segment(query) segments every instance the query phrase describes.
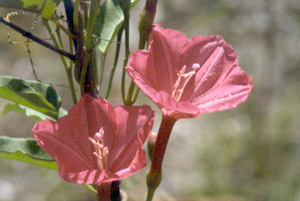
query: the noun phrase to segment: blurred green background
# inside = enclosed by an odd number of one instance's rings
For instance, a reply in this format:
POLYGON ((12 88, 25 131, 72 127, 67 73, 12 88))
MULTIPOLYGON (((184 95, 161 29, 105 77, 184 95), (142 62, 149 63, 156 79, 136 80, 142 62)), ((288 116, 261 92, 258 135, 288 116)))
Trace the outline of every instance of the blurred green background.
MULTIPOLYGON (((207 35, 220 34, 232 46, 238 55, 241 68, 253 77, 254 89, 246 102, 231 110, 202 115, 198 118, 181 120, 176 123, 168 148, 163 166, 163 180, 153 200, 174 201, 196 201, 300 201, 300 42, 300 0, 190 0, 186 1, 170 0, 160 0, 155 23, 161 23, 164 27, 180 30, 190 37, 194 35, 207 35)), ((15 161, 0 159, 0 201, 75 201, 96 200, 93 194, 82 186, 65 182, 54 171, 15 161)), ((7 27, 0 23, 0 74, 30 79, 34 79, 25 44, 10 45, 7 41, 7 27)), ((31 42, 30 47, 37 74, 42 81, 59 85, 67 85, 66 77, 59 56, 31 42)), ((21 115, 12 113, 0 118, 0 135, 15 137, 33 137, 30 131, 35 122, 21 115)), ((122 181, 122 188, 127 192, 129 199, 135 201, 144 200, 146 196, 145 173, 146 167, 137 174, 122 181)), ((144 1, 142 0, 131 14, 131 52, 137 49, 137 24, 144 1)), ((109 100, 114 104, 121 104, 119 79, 121 70, 118 69, 112 94, 109 100)), ((141 92, 137 104, 150 104, 157 114, 153 131, 157 132, 161 115, 158 109, 141 92)), ((28 14, 10 19, 15 23, 29 30, 34 16, 28 14)), ((64 87, 56 86, 63 100, 63 107, 69 109, 72 103, 69 91, 64 87)), ((35 34, 47 39, 49 38, 40 20, 34 30, 35 34)), ((107 74, 111 67, 114 54, 114 47, 112 47, 107 59, 106 68, 107 74)), ((19 34, 11 31, 12 38, 16 41, 26 41, 19 34)), ((0 9, 0 15, 4 16, 12 10, 0 9)), ((0 99, 1 109, 6 102, 0 99)))

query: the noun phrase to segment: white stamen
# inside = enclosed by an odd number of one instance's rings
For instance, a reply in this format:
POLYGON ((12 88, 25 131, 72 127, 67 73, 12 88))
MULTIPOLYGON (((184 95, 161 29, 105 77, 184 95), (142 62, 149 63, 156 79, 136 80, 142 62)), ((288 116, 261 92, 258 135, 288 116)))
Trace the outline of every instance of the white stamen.
POLYGON ((187 73, 185 73, 186 68, 186 64, 177 74, 177 78, 178 77, 173 87, 172 97, 176 99, 178 101, 180 101, 182 94, 186 86, 191 78, 192 77, 196 74, 196 69, 197 71, 200 67, 200 64, 196 63, 194 63, 192 67, 193 69, 193 70, 187 73), (178 89, 179 86, 182 81, 183 79, 183 83, 181 89, 178 89))
POLYGON ((106 147, 105 148, 103 139, 104 137, 104 130, 102 126, 99 131, 92 137, 94 138, 89 137, 89 139, 94 146, 95 150, 95 152, 93 152, 93 154, 97 159, 98 166, 99 170, 102 170, 106 168, 107 166, 107 161, 108 147, 106 147))

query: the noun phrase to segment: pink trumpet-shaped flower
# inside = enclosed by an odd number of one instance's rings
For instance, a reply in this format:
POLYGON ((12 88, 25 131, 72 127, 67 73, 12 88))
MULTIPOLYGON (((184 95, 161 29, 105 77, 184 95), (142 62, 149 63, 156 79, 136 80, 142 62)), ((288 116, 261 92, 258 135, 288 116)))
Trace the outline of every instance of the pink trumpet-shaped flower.
POLYGON ((240 103, 245 101, 253 88, 251 76, 247 75, 238 65, 238 61, 237 56, 232 47, 225 42, 222 37, 217 35, 211 36, 193 36, 190 41, 185 35, 178 31, 169 29, 164 29, 159 25, 154 25, 149 38, 148 50, 138 50, 132 54, 126 68, 127 72, 142 91, 160 108, 164 115, 175 119, 196 117, 203 113, 207 113, 236 107, 240 103))
POLYGON ((145 151, 142 148, 143 143, 145 142, 150 132, 153 125, 154 113, 148 106, 141 106, 129 107, 119 106, 113 107, 110 102, 102 98, 94 99, 87 94, 81 98, 79 103, 71 108, 67 116, 62 117, 55 122, 48 120, 43 121, 36 124, 32 131, 39 145, 50 155, 56 160, 60 177, 69 182, 84 184, 94 184, 98 185, 104 182, 109 182, 127 177, 137 172, 146 165, 145 151))

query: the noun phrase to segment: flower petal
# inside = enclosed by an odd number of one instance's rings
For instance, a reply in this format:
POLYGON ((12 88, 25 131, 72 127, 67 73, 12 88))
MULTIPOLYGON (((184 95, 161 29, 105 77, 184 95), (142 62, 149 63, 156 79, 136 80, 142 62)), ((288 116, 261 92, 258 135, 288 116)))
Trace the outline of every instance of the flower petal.
MULTIPOLYGON (((118 115, 116 117, 117 131, 114 133, 115 139, 112 149, 111 156, 115 159, 113 165, 109 168, 115 172, 122 170, 120 169, 128 168, 131 163, 137 159, 142 158, 138 155, 143 155, 145 154, 142 146, 146 140, 151 131, 153 125, 154 117, 154 113, 149 106, 144 105, 144 106, 129 107, 119 106, 115 107, 115 111, 118 115), (131 156, 131 160, 127 157, 125 156, 131 156)), ((143 161, 139 166, 139 170, 146 165, 145 157, 143 161)))
POLYGON ((81 98, 79 103, 72 107, 67 115, 59 119, 55 122, 48 120, 43 121, 36 124, 32 131, 40 146, 55 159, 58 165, 59 175, 67 181, 76 183, 95 184, 117 180, 132 175, 146 165, 145 153, 142 146, 150 132, 153 125, 154 113, 149 106, 131 107, 118 106, 114 108, 111 103, 102 98, 96 99, 87 94, 81 98), (104 170, 99 170, 96 157, 92 154, 95 150, 88 137, 93 137, 100 128, 104 129, 103 145, 108 147, 107 166, 104 170))
POLYGON ((56 122, 48 120, 43 121, 36 124, 32 131, 39 145, 50 155, 55 159, 58 164, 60 174, 64 173, 61 171, 68 171, 72 172, 77 171, 82 171, 86 169, 91 169, 96 168, 93 158, 91 154, 92 150, 92 146, 88 139, 89 135, 88 134, 87 125, 84 113, 84 108, 79 107, 79 105, 76 105, 70 110, 68 115, 61 118, 56 122))
MULTIPOLYGON (((164 29, 159 25, 154 25, 149 38, 149 45, 147 51, 137 51, 133 53, 126 68, 127 72, 139 87, 162 111, 164 115, 172 116, 174 119, 195 117, 205 112, 212 112, 232 108, 241 102, 245 101, 253 87, 252 84, 252 78, 241 70, 238 64, 237 56, 233 49, 227 44, 221 36, 195 36, 190 40, 183 34, 175 30, 168 29, 164 29), (186 84, 184 89, 182 83, 178 89, 184 90, 177 101, 172 97, 173 87, 178 77, 178 73, 185 65, 185 70, 183 74, 193 73, 193 67, 195 63, 200 66, 186 84)), ((183 80, 187 78, 180 77, 183 80)))

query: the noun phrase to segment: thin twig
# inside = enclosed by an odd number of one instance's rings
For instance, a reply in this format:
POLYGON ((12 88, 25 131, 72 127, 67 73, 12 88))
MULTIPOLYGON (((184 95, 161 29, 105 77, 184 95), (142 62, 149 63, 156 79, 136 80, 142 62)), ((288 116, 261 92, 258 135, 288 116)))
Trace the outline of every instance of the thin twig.
POLYGON ((24 37, 28 38, 49 49, 50 49, 55 52, 68 58, 73 61, 75 61, 75 55, 73 55, 67 52, 62 50, 51 44, 35 36, 29 32, 19 27, 2 17, 0 17, 0 22, 1 22, 6 25, 23 35, 24 37))

